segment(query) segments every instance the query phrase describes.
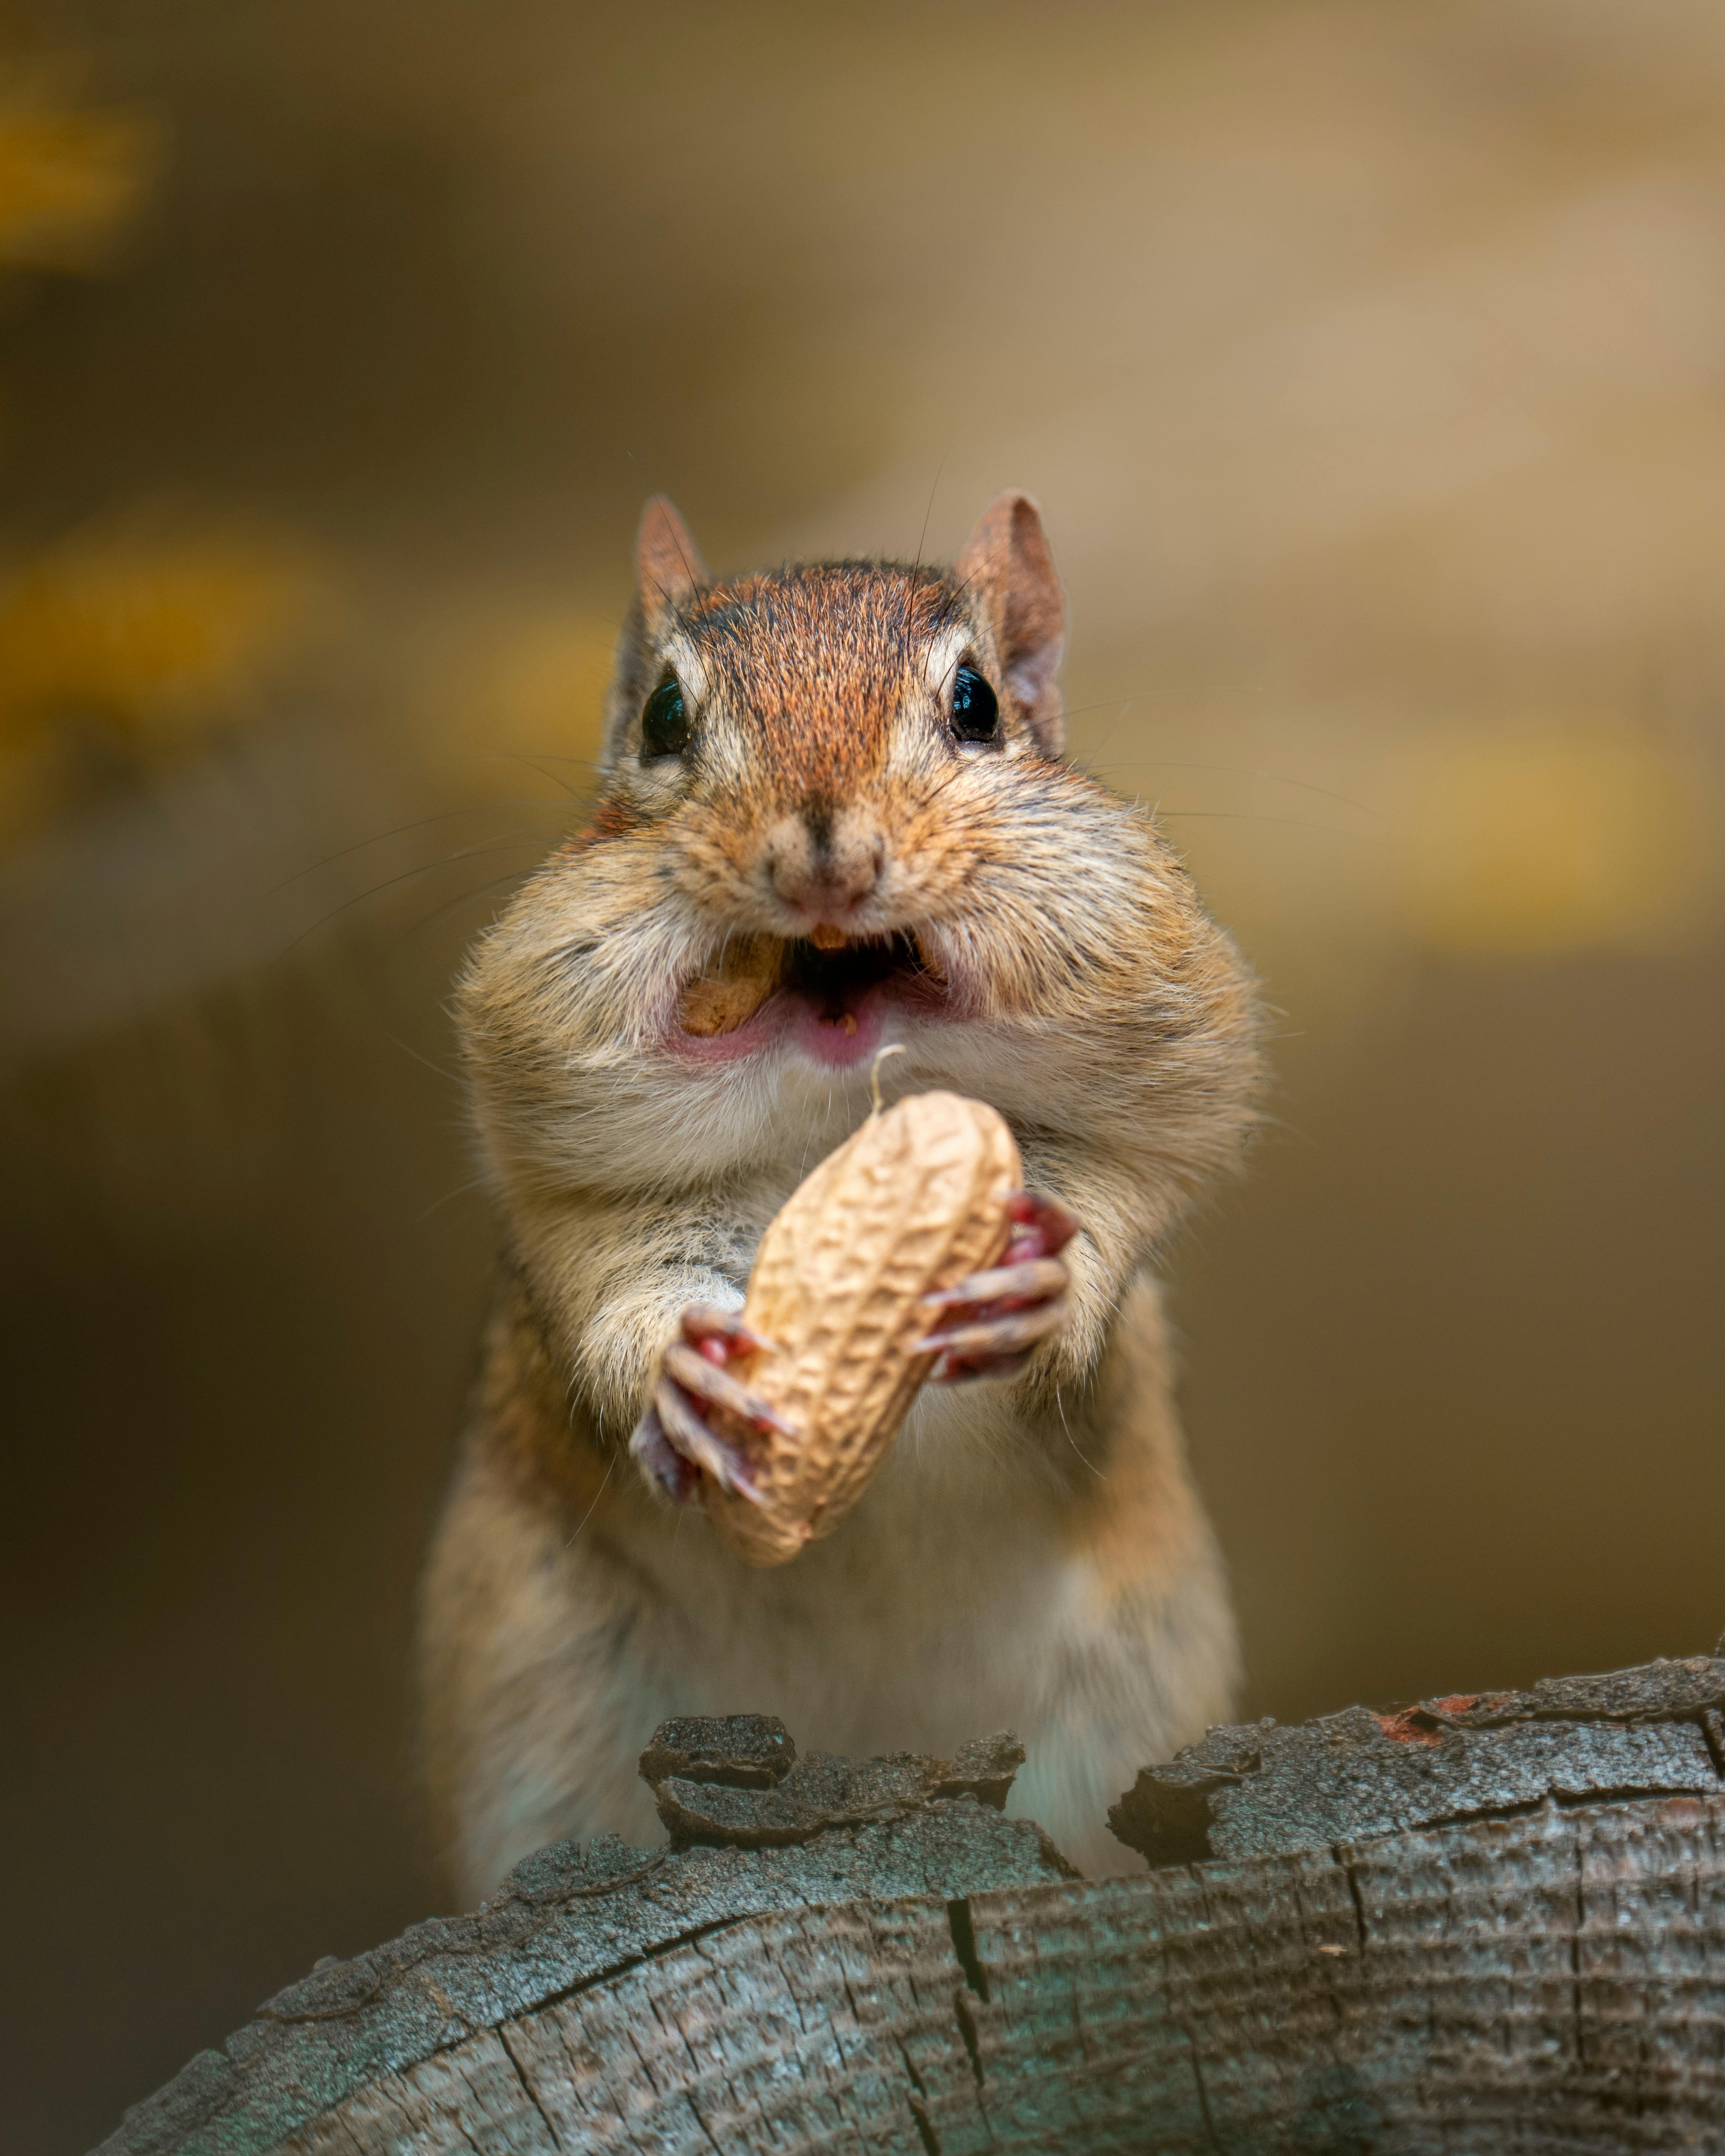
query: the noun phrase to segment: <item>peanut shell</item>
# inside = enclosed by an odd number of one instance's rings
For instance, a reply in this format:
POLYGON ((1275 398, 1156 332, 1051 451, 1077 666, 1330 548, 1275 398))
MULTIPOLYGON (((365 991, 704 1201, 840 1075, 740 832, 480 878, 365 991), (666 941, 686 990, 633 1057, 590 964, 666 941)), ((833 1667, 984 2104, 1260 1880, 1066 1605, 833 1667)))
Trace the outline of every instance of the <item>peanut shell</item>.
POLYGON ((914 1343, 935 1327, 922 1300, 996 1261, 1010 1233, 1006 1200, 1022 1185, 1019 1152, 1004 1118, 985 1104, 946 1091, 911 1096, 869 1121, 807 1177, 765 1230, 751 1276, 743 1312, 746 1323, 778 1348, 738 1363, 737 1373, 798 1431, 796 1440, 745 1429, 718 1412, 711 1419, 749 1460, 762 1507, 703 1481, 706 1506, 718 1530, 740 1556, 759 1566, 784 1563, 836 1525, 877 1470, 936 1357, 914 1352, 914 1343))

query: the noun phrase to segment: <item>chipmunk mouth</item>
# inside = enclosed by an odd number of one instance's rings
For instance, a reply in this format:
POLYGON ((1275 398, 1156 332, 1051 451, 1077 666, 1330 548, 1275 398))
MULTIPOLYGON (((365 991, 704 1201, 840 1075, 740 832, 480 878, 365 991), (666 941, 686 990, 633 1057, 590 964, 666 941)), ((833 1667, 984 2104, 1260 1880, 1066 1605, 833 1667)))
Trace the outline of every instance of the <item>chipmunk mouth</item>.
POLYGON ((732 939, 718 961, 684 987, 677 1011, 680 1031, 697 1041, 726 1042, 747 1033, 738 1047, 763 1045, 779 1018, 822 1062, 855 1062, 878 1045, 884 1006, 891 1003, 934 1017, 947 1004, 950 991, 947 976, 925 942, 909 929, 875 936, 849 937, 828 930, 814 937, 782 938, 765 934, 732 939))

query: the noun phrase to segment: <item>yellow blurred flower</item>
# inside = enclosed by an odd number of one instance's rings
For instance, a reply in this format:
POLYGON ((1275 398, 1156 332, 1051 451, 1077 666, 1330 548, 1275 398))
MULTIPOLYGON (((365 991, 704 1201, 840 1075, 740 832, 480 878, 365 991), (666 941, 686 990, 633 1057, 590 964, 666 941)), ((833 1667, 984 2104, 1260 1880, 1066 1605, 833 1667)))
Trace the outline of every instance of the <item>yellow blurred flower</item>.
POLYGON ((1551 726, 1429 736, 1416 753, 1405 796, 1405 818, 1396 872, 1404 910, 1420 940, 1440 949, 1539 954, 1599 947, 1646 947, 1679 940, 1708 917, 1718 886, 1719 818, 1711 775, 1630 726, 1614 721, 1584 728, 1551 726))
POLYGON ((95 718, 141 739, 170 741, 219 716, 280 649, 304 613, 312 585, 307 565, 289 550, 245 541, 203 538, 148 543, 104 541, 78 542, 28 565, 0 588, 0 742, 16 742, 66 717, 95 718))
POLYGON ((148 116, 123 110, 83 110, 44 100, 39 86, 26 81, 0 88, 0 263, 68 270, 95 267, 103 248, 136 213, 159 164, 160 131, 148 116))

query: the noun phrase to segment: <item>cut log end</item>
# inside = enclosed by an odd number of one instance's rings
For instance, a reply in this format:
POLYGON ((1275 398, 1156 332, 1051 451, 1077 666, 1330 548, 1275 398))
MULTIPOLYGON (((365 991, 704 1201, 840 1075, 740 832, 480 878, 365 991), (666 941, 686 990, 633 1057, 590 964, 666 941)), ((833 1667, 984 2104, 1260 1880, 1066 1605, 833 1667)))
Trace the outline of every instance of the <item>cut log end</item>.
POLYGON ((765 1717, 664 1724, 643 1758, 673 1845, 644 1851, 608 1839, 542 1850, 474 1917, 429 1922, 354 1961, 323 1965, 131 2114, 101 2156, 341 2156, 644 2149, 955 2151, 1497 2150, 1585 2156, 1719 2146, 1725 2087, 1725 1659, 1701 1657, 1507 1693, 1455 1695, 1301 1724, 1219 1729, 1173 1763, 1146 1770, 1110 1816, 1155 1868, 1129 1879, 1080 1881, 1037 1826, 1001 1813, 1022 1751, 1009 1737, 978 1741, 951 1760, 797 1758, 789 1732, 765 1717))

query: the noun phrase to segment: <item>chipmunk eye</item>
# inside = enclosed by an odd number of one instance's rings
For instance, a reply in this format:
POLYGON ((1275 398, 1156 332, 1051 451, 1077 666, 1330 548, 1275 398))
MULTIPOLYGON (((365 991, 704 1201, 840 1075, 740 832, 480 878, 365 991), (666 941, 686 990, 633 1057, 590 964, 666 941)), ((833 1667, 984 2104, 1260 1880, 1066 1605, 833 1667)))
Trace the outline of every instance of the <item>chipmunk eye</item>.
POLYGON ((660 685, 648 698, 643 710, 642 729, 643 752, 650 758, 679 754, 688 743, 691 730, 680 682, 673 676, 660 685))
POLYGON ((997 697, 986 679, 973 667, 960 665, 955 677, 951 722, 956 737, 963 740, 981 741, 993 738, 997 732, 999 716, 997 697))

